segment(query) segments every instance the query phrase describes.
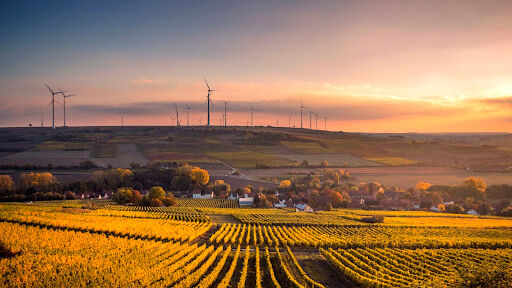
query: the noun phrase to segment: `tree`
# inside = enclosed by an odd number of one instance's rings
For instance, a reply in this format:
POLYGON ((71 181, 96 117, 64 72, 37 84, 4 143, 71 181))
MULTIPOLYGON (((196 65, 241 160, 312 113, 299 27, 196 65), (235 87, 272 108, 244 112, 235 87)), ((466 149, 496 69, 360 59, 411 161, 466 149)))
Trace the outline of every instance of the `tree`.
POLYGON ((125 187, 131 184, 130 182, 133 176, 133 172, 128 169, 119 168, 111 169, 107 171, 96 171, 93 175, 91 179, 105 189, 114 190, 121 187, 125 187))
POLYGON ((241 194, 245 196, 245 194, 250 195, 252 194, 252 192, 250 188, 251 187, 245 187, 242 192, 244 194, 241 194))
POLYGON ((26 191, 30 189, 34 192, 48 192, 55 189, 59 183, 57 179, 49 172, 37 173, 25 173, 21 174, 20 179, 20 186, 23 191, 26 191))
POLYGON ((284 189, 288 189, 291 185, 291 181, 289 180, 282 180, 279 186, 279 188, 284 189))
POLYGON ((140 205, 140 203, 142 199, 142 197, 139 191, 138 190, 134 190, 133 189, 131 198, 130 202, 137 205, 140 205))
POLYGON ((476 177, 469 177, 463 182, 463 186, 470 187, 468 188, 473 188, 481 192, 485 192, 486 188, 486 183, 484 179, 476 177))
POLYGON ((329 162, 327 160, 323 160, 322 162, 321 160, 321 167, 328 167, 329 166, 329 162))
POLYGON ((153 207, 161 207, 162 205, 162 201, 158 199, 151 199, 150 202, 152 204, 149 204, 153 207))
POLYGON ((0 195, 7 194, 8 194, 13 191, 14 191, 15 187, 14 181, 10 175, 0 175, 0 195))
POLYGON ((429 208, 433 206, 437 206, 437 205, 442 203, 444 201, 443 200, 440 195, 436 192, 424 192, 420 195, 421 203, 421 207, 424 208, 429 208))
POLYGON ((197 184, 202 185, 206 185, 209 181, 209 175, 207 170, 201 169, 197 167, 194 167, 190 172, 190 178, 197 184))
POLYGON ((376 192, 375 195, 375 199, 379 201, 383 200, 385 197, 384 191, 382 190, 380 190, 376 192))
POLYGON ((116 190, 117 191, 113 193, 112 198, 113 201, 121 205, 123 205, 131 202, 132 198, 132 189, 128 187, 124 187, 116 190))
POLYGON ((419 191, 425 191, 429 189, 432 185, 432 184, 426 182, 420 181, 416 184, 416 190, 419 191))
POLYGON ((465 210, 464 209, 461 205, 457 204, 446 205, 446 210, 448 213, 459 214, 463 214, 465 210))
POLYGON ((230 185, 219 179, 220 180, 216 180, 213 185, 212 188, 213 191, 216 196, 224 197, 228 194, 230 193, 231 189, 230 185))
POLYGON ((166 197, 163 197, 162 200, 163 205, 168 206, 166 207, 173 206, 177 205, 177 201, 173 194, 169 192, 166 197))
POLYGON ((152 187, 149 191, 149 198, 150 200, 157 199, 161 199, 166 196, 166 194, 163 188, 159 186, 154 186, 156 187, 152 187))

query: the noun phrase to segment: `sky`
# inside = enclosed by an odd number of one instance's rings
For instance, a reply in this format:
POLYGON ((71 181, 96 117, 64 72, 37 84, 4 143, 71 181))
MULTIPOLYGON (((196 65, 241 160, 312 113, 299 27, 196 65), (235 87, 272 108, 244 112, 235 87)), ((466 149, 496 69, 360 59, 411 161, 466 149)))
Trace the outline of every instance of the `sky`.
MULTIPOLYGON (((120 125, 123 117, 125 125, 175 125, 174 102, 178 106, 181 124, 187 125, 185 104, 189 106, 190 125, 206 124, 206 77, 213 88, 212 126, 220 124, 226 100, 228 125, 250 125, 250 106, 254 108, 254 125, 300 126, 300 102, 304 103, 303 128, 314 128, 340 131, 388 132, 512 132, 512 10, 512 1, 435 0, 431 1, 180 1, 126 1, 3 1, 0 11, 0 126, 40 126, 42 117, 45 126, 51 125, 51 96, 44 83, 76 95, 66 99, 67 124, 71 126, 120 125)), ((56 126, 63 125, 62 96, 57 95, 56 126)))

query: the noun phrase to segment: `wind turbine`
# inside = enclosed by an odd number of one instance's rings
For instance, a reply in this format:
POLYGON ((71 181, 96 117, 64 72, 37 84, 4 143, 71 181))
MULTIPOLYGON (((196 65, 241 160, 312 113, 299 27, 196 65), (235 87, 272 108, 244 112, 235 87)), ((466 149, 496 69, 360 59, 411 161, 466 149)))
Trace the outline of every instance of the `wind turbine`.
POLYGON ((288 128, 291 128, 291 115, 288 115, 289 124, 288 128))
POLYGON ((257 110, 253 108, 252 104, 250 105, 251 119, 251 126, 254 127, 253 122, 253 111, 257 110))
POLYGON ((301 103, 300 112, 301 116, 300 127, 302 130, 303 126, 303 109, 306 109, 307 107, 303 105, 303 102, 301 97, 301 103))
POLYGON ((177 104, 175 101, 176 120, 176 126, 180 126, 179 118, 178 107, 177 109, 177 104))
POLYGON ((190 108, 187 104, 185 104, 187 116, 187 126, 191 126, 189 124, 189 110, 191 110, 191 106, 190 108))
POLYGON ((211 100, 211 93, 216 90, 211 89, 205 77, 204 79, 208 89, 207 91, 208 91, 207 97, 208 115, 207 126, 210 126, 210 105, 211 103, 213 107, 213 104, 211 100))
POLYGON ((63 95, 63 101, 64 117, 64 123, 63 127, 66 127, 66 98, 75 96, 77 95, 66 95, 65 92, 60 89, 59 88, 59 92, 63 95))
POLYGON ((55 92, 45 83, 44 83, 47 88, 48 88, 52 95, 52 99, 50 103, 51 103, 52 107, 52 128, 55 129, 55 95, 63 93, 61 91, 59 92, 55 92))
POLYGON ((326 126, 326 122, 327 118, 328 117, 324 116, 324 130, 327 131, 326 126))
POLYGON ((309 109, 309 128, 311 131, 312 127, 312 114, 316 112, 313 112, 310 106, 309 109))
POLYGON ((316 112, 314 112, 315 116, 315 130, 318 130, 318 113, 316 112))
POLYGON ((225 110, 224 111, 224 126, 227 127, 227 107, 228 101, 224 101, 225 110))

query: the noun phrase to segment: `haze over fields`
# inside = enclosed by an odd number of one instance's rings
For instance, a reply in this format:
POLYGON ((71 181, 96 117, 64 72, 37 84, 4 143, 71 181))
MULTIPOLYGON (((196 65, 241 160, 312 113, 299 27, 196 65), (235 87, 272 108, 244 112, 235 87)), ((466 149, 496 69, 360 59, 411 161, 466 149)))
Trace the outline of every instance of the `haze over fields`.
MULTIPOLYGON (((39 126, 42 114, 46 126, 51 120, 48 92, 43 82, 79 95, 68 100, 68 126, 120 125, 122 114, 126 125, 170 125, 174 101, 182 110, 187 103, 190 107, 190 122, 195 125, 206 122, 206 93, 203 77, 207 77, 214 88, 212 123, 219 123, 224 100, 229 101, 229 125, 248 125, 250 104, 255 107, 254 125, 289 125, 299 127, 300 99, 321 117, 327 116, 327 130, 378 132, 468 132, 499 131, 512 132, 512 58, 509 53, 512 49, 512 3, 508 1, 453 1, 246 1, 188 1, 184 3, 168 1, 137 2, 133 1, 86 2, 5 2, 0 13, 0 31, 3 37, 0 47, 0 126, 39 126)), ((62 107, 57 104, 57 126, 62 125, 62 107)), ((304 120, 304 127, 310 127, 308 114, 304 120)))

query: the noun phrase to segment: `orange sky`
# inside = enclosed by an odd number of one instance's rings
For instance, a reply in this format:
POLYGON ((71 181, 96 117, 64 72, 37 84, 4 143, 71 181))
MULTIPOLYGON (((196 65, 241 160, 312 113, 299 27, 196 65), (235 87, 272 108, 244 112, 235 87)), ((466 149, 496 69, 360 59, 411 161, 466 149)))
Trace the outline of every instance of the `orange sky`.
MULTIPOLYGON (((123 114, 127 125, 170 125, 173 102, 178 102, 185 125, 185 104, 191 105, 190 117, 192 125, 206 122, 206 90, 202 78, 206 76, 216 90, 213 95, 214 107, 212 123, 218 124, 224 100, 229 101, 228 125, 246 125, 250 117, 249 106, 255 106, 255 125, 273 125, 288 126, 288 116, 292 126, 300 126, 300 100, 319 115, 318 128, 324 128, 323 116, 327 117, 327 129, 332 130, 378 132, 451 132, 512 131, 512 1, 358 1, 227 3, 221 1, 216 5, 161 3, 141 7, 130 1, 121 12, 111 7, 95 10, 91 7, 54 7, 65 12, 67 26, 55 20, 48 11, 29 7, 8 7, 2 14, 5 22, 28 20, 6 31, 6 41, 0 52, 0 126, 26 126, 29 122, 39 126, 42 112, 46 126, 51 118, 48 102, 50 98, 43 82, 72 92, 79 96, 69 99, 68 125, 117 125, 123 114), (57 39, 66 39, 66 45, 54 45, 57 39)), ((57 105, 57 125, 62 125, 62 107, 57 105)), ((303 125, 309 128, 309 112, 305 112, 303 125)))

